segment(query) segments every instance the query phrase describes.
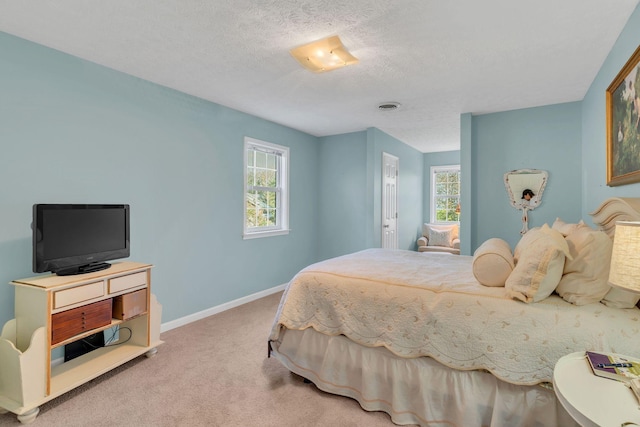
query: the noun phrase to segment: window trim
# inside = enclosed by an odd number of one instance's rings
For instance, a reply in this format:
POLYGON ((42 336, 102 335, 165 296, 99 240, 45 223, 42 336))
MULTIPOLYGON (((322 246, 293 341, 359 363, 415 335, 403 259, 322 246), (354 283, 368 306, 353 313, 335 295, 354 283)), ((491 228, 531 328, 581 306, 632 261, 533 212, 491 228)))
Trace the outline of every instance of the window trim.
POLYGON ((288 234, 290 230, 289 227, 289 172, 290 148, 245 136, 244 140, 243 155, 243 178, 243 187, 244 191, 243 196, 243 239, 251 239, 288 234), (247 183, 248 173, 248 151, 251 149, 258 149, 270 153, 275 153, 280 156, 278 170, 280 177, 280 186, 276 188, 280 195, 279 200, 278 213, 279 225, 266 227, 252 228, 247 227, 247 201, 248 187, 247 183))
MULTIPOLYGON (((431 190, 430 205, 430 222, 436 224, 459 224, 461 221, 438 221, 436 213, 436 191, 435 187, 436 185, 435 174, 441 172, 456 171, 460 173, 461 168, 459 164, 455 164, 451 165, 446 165, 430 166, 430 186, 431 190)), ((460 192, 459 190, 458 199, 458 204, 460 201, 460 192)))

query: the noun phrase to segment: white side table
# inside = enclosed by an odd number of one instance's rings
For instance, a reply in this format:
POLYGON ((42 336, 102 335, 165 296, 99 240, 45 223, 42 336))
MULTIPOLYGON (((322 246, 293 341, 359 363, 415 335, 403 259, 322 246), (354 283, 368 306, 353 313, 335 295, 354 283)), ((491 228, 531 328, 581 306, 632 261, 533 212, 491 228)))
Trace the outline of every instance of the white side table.
POLYGON ((553 384, 555 393, 562 405, 567 411, 580 425, 585 426, 603 427, 640 426, 640 404, 631 390, 625 383, 597 376, 592 373, 584 352, 576 352, 563 357, 555 365, 553 376, 553 384))

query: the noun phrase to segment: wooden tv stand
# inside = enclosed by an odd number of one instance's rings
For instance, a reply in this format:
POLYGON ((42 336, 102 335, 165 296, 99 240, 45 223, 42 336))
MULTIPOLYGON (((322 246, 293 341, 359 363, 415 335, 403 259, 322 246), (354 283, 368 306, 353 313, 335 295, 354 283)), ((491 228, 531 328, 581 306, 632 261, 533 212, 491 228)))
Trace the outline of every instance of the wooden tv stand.
POLYGON ((45 275, 11 281, 15 288, 15 318, 5 323, 0 336, 0 413, 12 412, 17 414, 19 421, 26 424, 34 421, 39 411, 39 406, 143 354, 149 357, 155 355, 157 346, 163 343, 160 339, 161 306, 151 292, 151 265, 132 262, 117 262, 106 270, 71 276, 45 275), (118 341, 53 367, 51 365, 51 350, 115 327, 131 329, 131 337, 127 341, 128 331, 120 330, 118 341), (126 301, 135 301, 137 307, 128 314, 116 313, 111 316, 114 299, 118 300, 118 307, 122 307, 122 298, 126 301))

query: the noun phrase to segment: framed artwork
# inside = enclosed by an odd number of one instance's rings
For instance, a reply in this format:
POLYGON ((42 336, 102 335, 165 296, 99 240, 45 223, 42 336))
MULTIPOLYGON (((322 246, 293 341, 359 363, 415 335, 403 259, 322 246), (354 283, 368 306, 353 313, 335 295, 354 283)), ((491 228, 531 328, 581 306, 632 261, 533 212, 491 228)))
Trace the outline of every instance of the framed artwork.
POLYGON ((640 182, 640 45, 607 89, 606 94, 607 157, 607 186, 614 186, 640 182))

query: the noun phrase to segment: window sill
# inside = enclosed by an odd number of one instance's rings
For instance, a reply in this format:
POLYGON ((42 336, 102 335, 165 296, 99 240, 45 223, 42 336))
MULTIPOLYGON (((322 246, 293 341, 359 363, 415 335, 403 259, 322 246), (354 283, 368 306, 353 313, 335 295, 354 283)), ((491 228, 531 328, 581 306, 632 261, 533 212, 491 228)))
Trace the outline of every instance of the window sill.
POLYGON ((257 232, 247 233, 243 234, 243 240, 246 240, 267 237, 285 235, 289 234, 290 229, 281 229, 279 230, 274 230, 257 232))

